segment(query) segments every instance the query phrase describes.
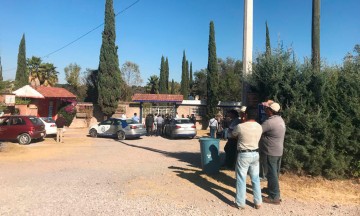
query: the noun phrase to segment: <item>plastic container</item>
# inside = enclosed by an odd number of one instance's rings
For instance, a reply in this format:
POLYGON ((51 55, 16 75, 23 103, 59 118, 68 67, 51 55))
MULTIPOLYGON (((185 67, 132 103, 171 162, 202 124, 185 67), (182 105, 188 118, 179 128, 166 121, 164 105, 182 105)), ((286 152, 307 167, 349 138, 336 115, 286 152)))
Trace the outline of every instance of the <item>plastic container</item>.
POLYGON ((219 172, 220 166, 219 144, 220 140, 219 139, 209 138, 200 138, 199 141, 200 142, 201 160, 202 169, 205 173, 210 174, 215 174, 219 172))

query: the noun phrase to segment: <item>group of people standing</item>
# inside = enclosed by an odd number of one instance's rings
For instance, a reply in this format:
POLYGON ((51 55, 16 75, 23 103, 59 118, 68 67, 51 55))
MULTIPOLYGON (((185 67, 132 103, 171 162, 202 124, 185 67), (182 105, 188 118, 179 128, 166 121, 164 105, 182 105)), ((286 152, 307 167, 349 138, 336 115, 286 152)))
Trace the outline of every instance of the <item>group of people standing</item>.
MULTIPOLYGON (((245 209, 246 191, 246 178, 249 173, 251 179, 254 199, 254 207, 258 210, 261 206, 262 202, 279 205, 281 201, 279 182, 279 177, 281 161, 283 153, 283 146, 286 130, 284 121, 280 115, 280 104, 270 100, 263 104, 267 118, 261 125, 256 121, 258 118, 258 110, 254 107, 242 107, 240 114, 235 110, 231 110, 227 112, 226 117, 230 119, 228 130, 228 139, 224 148, 226 155, 224 165, 231 169, 235 168, 236 176, 236 188, 235 207, 241 209, 245 209), (268 196, 263 198, 261 194, 260 180, 267 181, 267 191, 268 196)), ((211 132, 211 125, 209 121, 210 130, 211 132)))
MULTIPOLYGON (((160 136, 163 135, 164 131, 165 124, 169 124, 172 119, 173 119, 172 115, 166 114, 167 115, 155 114, 148 114, 145 119, 145 127, 146 125, 147 136, 152 136, 154 133, 156 136, 160 136)), ((192 114, 192 115, 188 117, 192 123, 196 124, 196 118, 194 114, 192 114)), ((178 118, 177 114, 175 118, 178 118)))

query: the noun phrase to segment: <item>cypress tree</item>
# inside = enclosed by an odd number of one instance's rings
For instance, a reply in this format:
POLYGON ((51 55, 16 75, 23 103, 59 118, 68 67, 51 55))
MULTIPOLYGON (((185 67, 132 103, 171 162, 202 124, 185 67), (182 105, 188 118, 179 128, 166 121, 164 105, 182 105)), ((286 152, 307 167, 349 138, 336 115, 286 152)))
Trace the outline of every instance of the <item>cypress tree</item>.
POLYGON ((161 59, 160 71, 159 88, 159 93, 161 94, 165 94, 167 93, 166 86, 166 70, 164 56, 162 56, 161 59))
POLYGON ((25 38, 25 34, 23 34, 19 47, 18 57, 16 74, 15 81, 15 87, 16 89, 28 84, 27 66, 26 59, 26 51, 25 38))
POLYGON ((207 119, 209 119, 215 116, 217 112, 218 96, 218 84, 219 80, 218 76, 217 59, 216 50, 215 35, 214 24, 212 20, 210 23, 209 41, 208 48, 208 55, 207 76, 207 104, 206 108, 207 112, 207 119))
POLYGON ((124 82, 122 81, 117 52, 117 47, 115 44, 116 35, 115 28, 115 16, 113 8, 113 0, 106 0, 105 9, 105 23, 104 30, 102 34, 102 43, 100 53, 100 61, 98 71, 98 103, 103 113, 108 117, 112 116, 115 112, 118 106, 118 102, 120 97, 121 85, 124 85, 124 82))
POLYGON ((190 74, 189 81, 190 95, 194 95, 192 94, 193 92, 192 93, 193 83, 193 75, 192 66, 192 62, 190 62, 190 72, 189 76, 190 74))
POLYGON ((173 79, 172 78, 171 87, 171 94, 175 94, 175 83, 173 79))
POLYGON ((169 64, 167 56, 165 62, 166 79, 165 77, 166 85, 166 93, 169 93, 169 64))
POLYGON ((186 98, 187 100, 189 91, 188 93, 189 88, 188 83, 188 73, 186 56, 185 51, 183 51, 182 68, 181 86, 181 93, 186 101, 186 98))
POLYGON ((0 56, 0 81, 3 81, 2 69, 1 58, 0 56))
POLYGON ((267 21, 266 22, 266 51, 265 55, 268 57, 271 56, 271 51, 270 38, 268 26, 267 21))
POLYGON ((311 57, 312 62, 312 66, 314 71, 316 72, 320 72, 320 0, 313 0, 312 3, 312 59, 311 57))

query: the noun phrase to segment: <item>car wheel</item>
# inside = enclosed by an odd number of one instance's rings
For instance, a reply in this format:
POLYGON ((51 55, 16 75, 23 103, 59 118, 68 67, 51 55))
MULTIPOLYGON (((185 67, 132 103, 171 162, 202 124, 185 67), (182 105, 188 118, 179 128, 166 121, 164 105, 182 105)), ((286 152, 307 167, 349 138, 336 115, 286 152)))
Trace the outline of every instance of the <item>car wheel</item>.
POLYGON ((31 140, 31 138, 29 134, 23 133, 25 134, 20 134, 18 137, 18 143, 22 145, 25 145, 30 144, 31 140))
POLYGON ((117 135, 118 140, 124 140, 125 138, 125 132, 123 131, 119 131, 118 130, 117 135))
POLYGON ((91 129, 90 132, 90 136, 93 137, 97 137, 97 131, 95 129, 91 129))

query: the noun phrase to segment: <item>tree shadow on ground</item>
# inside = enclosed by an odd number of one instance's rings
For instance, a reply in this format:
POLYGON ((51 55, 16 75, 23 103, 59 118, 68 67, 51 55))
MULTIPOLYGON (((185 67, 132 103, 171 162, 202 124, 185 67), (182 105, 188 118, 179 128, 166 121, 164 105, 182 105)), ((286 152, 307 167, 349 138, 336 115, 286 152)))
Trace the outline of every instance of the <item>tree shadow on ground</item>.
MULTIPOLYGON (((214 183, 203 177, 204 173, 201 169, 201 153, 183 152, 170 152, 153 148, 141 146, 136 145, 127 143, 124 141, 119 141, 127 146, 146 150, 162 154, 168 157, 175 158, 182 162, 188 163, 189 168, 171 166, 168 168, 174 171, 178 176, 189 181, 199 187, 211 193, 222 201, 227 204, 232 205, 234 202, 223 195, 220 191, 224 192, 233 197, 235 197, 235 192, 221 185, 223 185, 231 187, 235 187, 236 183, 236 179, 228 175, 221 170, 217 173, 209 175, 207 175, 215 181, 213 182, 218 182, 220 184, 214 183)), ((247 185, 247 189, 248 197, 252 197, 251 185, 247 185)), ((250 206, 255 206, 251 201, 246 200, 246 204, 250 206)))

